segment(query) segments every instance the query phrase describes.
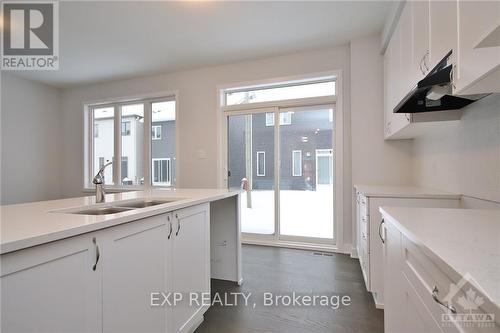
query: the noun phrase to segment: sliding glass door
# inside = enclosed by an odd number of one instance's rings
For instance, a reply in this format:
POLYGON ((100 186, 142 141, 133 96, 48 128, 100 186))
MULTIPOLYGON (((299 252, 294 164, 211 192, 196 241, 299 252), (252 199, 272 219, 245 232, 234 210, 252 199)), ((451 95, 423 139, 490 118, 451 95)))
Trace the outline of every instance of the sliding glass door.
POLYGON ((272 108, 265 110, 253 110, 228 116, 228 171, 230 188, 244 188, 242 199, 242 231, 250 236, 273 238, 277 240, 333 244, 335 239, 334 230, 334 163, 333 130, 334 116, 333 105, 296 108, 272 108))

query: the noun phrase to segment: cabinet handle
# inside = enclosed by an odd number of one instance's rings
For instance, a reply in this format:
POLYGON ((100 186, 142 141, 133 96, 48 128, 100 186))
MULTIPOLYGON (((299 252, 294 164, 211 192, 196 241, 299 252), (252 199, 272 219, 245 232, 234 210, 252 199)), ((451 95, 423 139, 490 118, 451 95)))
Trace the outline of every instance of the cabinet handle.
POLYGON ((405 113, 405 116, 408 122, 411 122, 411 119, 409 114, 405 113))
POLYGON ((426 58, 427 60, 430 54, 428 49, 425 55, 424 54, 423 62, 425 69, 426 67, 427 73, 430 70, 427 65, 427 63, 426 58))
POLYGON ((173 231, 172 222, 170 222, 170 218, 168 218, 169 222, 169 233, 167 238, 170 239, 173 231))
POLYGON ((435 285, 432 291, 432 297, 434 300, 436 302, 450 311, 452 312, 450 313, 456 314, 457 312, 454 306, 444 304, 438 297, 439 290, 438 289, 435 285))
POLYGON ((385 223, 384 219, 383 218, 379 225, 378 230, 378 234, 383 244, 385 244, 385 240, 383 238, 381 234, 381 228, 384 223, 385 223))
POLYGON ((177 230, 175 235, 178 236, 181 226, 180 225, 180 221, 181 220, 177 219, 178 225, 177 230))
POLYGON ((92 240, 94 245, 95 245, 95 249, 96 255, 95 263, 92 268, 93 271, 95 271, 100 258, 100 253, 99 246, 97 244, 95 236, 92 240))

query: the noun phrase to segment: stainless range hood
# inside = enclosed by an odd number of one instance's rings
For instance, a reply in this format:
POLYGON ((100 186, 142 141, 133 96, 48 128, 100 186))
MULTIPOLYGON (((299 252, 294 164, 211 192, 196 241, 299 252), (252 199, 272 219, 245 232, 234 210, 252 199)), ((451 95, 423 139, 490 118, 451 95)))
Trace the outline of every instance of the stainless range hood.
POLYGON ((461 96, 452 95, 452 89, 451 85, 453 72, 453 64, 449 61, 453 51, 450 51, 427 76, 418 83, 397 105, 392 112, 397 113, 418 113, 460 109, 489 94, 461 96))

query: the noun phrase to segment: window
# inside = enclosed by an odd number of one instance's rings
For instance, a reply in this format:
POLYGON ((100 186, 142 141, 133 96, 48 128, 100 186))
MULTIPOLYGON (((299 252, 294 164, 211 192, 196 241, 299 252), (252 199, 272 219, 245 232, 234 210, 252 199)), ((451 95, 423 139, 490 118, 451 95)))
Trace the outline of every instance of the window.
POLYGON ((300 150, 293 150, 292 153, 292 176, 297 177, 301 177, 302 175, 302 151, 300 150))
POLYGON ((85 174, 86 188, 92 188, 92 179, 99 169, 108 161, 115 161, 121 164, 112 164, 105 169, 105 184, 120 186, 150 186, 154 185, 175 186, 176 140, 175 122, 176 114, 176 103, 175 98, 170 98, 137 100, 133 102, 119 101, 113 103, 87 106, 88 125, 85 130, 89 139, 85 146, 86 161, 85 174), (151 140, 150 149, 143 149, 147 146, 144 138, 151 140), (144 118, 151 120, 145 124, 144 118), (153 162, 158 159, 164 162, 153 162))
POLYGON ((121 126, 121 134, 122 136, 126 136, 130 135, 131 130, 130 132, 131 122, 129 121, 122 121, 121 126))
POLYGON ((266 113, 266 126, 274 126, 274 114, 272 113, 266 113))
POLYGON ((313 80, 305 81, 299 81, 283 82, 265 86, 261 85, 257 86, 226 89, 224 92, 225 101, 225 105, 249 104, 254 103, 276 101, 291 99, 307 98, 314 97, 335 96, 335 78, 329 77, 327 78, 317 78, 313 80))
MULTIPOLYGON (((291 125, 291 118, 292 112, 282 112, 284 113, 280 113, 280 126, 283 125, 291 125)), ((266 126, 274 126, 274 114, 272 113, 266 113, 266 126)))
POLYGON ((161 158, 157 159, 152 159, 152 173, 153 185, 160 185, 171 186, 171 162, 170 158, 161 158))
POLYGON ((152 126, 152 140, 161 140, 161 125, 154 125, 156 126, 152 126))
POLYGON ((265 176, 265 152, 263 151, 258 151, 257 154, 257 176, 265 176))

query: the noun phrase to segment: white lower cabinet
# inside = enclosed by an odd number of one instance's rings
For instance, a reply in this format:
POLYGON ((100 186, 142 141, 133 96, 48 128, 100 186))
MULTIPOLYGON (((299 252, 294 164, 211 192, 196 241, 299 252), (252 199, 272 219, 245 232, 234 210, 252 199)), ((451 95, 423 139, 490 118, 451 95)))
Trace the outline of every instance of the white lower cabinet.
POLYGON ((163 214, 104 230, 101 249, 102 255, 102 281, 103 299, 103 332, 166 332, 167 316, 165 307, 150 307, 150 296, 152 292, 163 292, 167 290, 167 283, 169 279, 166 272, 168 259, 167 246, 167 219, 171 214, 163 214))
POLYGON ((500 333, 500 322, 495 315, 497 311, 493 303, 485 298, 481 298, 474 308, 474 314, 455 306, 458 304, 447 297, 468 299, 466 293, 472 291, 467 283, 461 283, 462 277, 451 277, 419 247, 420 241, 413 242, 384 215, 382 235, 384 242, 384 298, 385 302, 384 315, 384 333, 500 333), (484 324, 470 320, 482 314, 492 314, 496 322, 484 324), (450 321, 445 318, 456 318, 450 321))
POLYGON ((208 204, 188 208, 174 212, 172 237, 169 247, 171 270, 171 290, 176 293, 181 293, 184 299, 176 306, 171 308, 172 313, 169 332, 191 332, 192 326, 200 322, 204 312, 208 309, 208 305, 202 302, 203 294, 210 295, 210 277, 209 206, 208 204))
POLYGON ((80 236, 30 248, 20 251, 5 254, 1 256, 1 332, 101 332, 101 315, 102 303, 100 267, 93 271, 96 255, 96 248, 92 240, 97 234, 87 234, 80 236))
POLYGON ((202 316, 208 307, 200 302, 200 306, 151 306, 151 292, 182 292, 189 302, 189 293, 210 293, 209 204, 203 204, 176 211, 142 219, 90 233, 1 255, 1 332, 184 332, 193 330, 202 320, 202 316))
POLYGON ((451 208, 458 208, 460 204, 459 197, 453 198, 449 198, 437 196, 433 197, 428 196, 423 198, 415 194, 415 197, 403 196, 399 197, 395 195, 388 197, 374 195, 366 196, 364 193, 357 191, 356 197, 357 227, 357 251, 366 285, 367 290, 373 294, 374 300, 377 308, 384 308, 384 281, 383 260, 383 244, 380 237, 382 216, 378 210, 380 206, 430 207, 451 208))

